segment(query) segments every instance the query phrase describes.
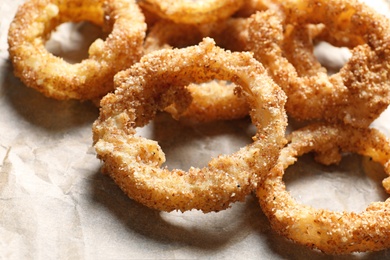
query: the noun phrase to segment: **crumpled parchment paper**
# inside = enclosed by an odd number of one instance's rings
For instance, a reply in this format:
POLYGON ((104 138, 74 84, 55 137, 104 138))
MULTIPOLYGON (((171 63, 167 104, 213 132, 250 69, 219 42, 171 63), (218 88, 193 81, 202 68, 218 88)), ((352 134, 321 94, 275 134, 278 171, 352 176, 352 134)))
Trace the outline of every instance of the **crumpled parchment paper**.
MULTIPOLYGON (((98 107, 87 102, 52 100, 25 86, 13 75, 12 66, 8 58, 6 39, 9 25, 21 0, 0 3, 0 209, 0 259, 219 259, 336 259, 323 254, 292 243, 279 236, 271 229, 254 196, 248 196, 246 202, 234 204, 232 208, 218 213, 205 214, 195 211, 183 213, 178 212, 166 213, 149 209, 129 199, 113 182, 110 178, 100 173, 101 163, 96 157, 92 144, 91 125, 98 116, 98 107)), ((347 155, 339 166, 324 167, 313 162, 310 155, 301 158, 296 165, 290 167, 285 179, 289 190, 299 202, 339 210, 361 211, 371 202, 388 198, 379 182, 384 176, 382 167, 356 155, 347 155)), ((253 129, 249 119, 192 126, 185 126, 165 115, 160 115, 147 127, 140 130, 140 134, 159 141, 167 156, 167 165, 171 168, 176 167, 187 169, 191 166, 205 166, 211 157, 223 153, 231 153, 250 142, 253 129)), ((100 30, 88 24, 65 24, 58 32, 54 33, 47 48, 57 55, 63 55, 71 62, 77 62, 90 40, 99 36, 100 30)), ((316 51, 318 56, 331 66, 339 66, 346 57, 343 50, 335 50, 326 46, 316 51)), ((390 250, 380 252, 345 256, 338 259, 390 259, 390 250)), ((388 109, 373 125, 390 136, 390 113, 388 109)), ((389 4, 385 1, 375 0, 368 3, 386 15, 390 14, 389 4)))

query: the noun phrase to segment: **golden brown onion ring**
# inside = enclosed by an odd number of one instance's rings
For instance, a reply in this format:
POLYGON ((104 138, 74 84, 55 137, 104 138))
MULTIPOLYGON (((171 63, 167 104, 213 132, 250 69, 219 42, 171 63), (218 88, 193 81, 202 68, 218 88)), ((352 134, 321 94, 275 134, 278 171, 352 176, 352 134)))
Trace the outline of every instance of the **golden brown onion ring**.
POLYGON ((331 122, 342 122, 359 127, 366 127, 388 107, 390 100, 390 54, 390 28, 388 20, 365 5, 357 1, 331 0, 332 1, 312 0, 308 1, 283 1, 281 7, 284 11, 284 17, 282 18, 269 11, 255 14, 249 27, 250 49, 254 51, 255 57, 268 67, 271 75, 287 94, 288 98, 286 109, 289 114, 296 119, 307 120, 324 119, 331 122), (322 39, 332 43, 340 44, 344 41, 346 47, 352 47, 352 56, 339 72, 329 77, 324 71, 320 71, 315 75, 299 75, 296 69, 285 56, 282 47, 284 39, 283 33, 289 25, 302 28, 309 24, 324 24, 324 30, 320 35, 322 39))
MULTIPOLYGON (((388 139, 376 129, 356 128, 349 126, 334 126, 322 124, 316 124, 295 131, 288 136, 289 143, 282 151, 277 164, 261 182, 257 190, 257 194, 262 208, 270 221, 273 228, 280 234, 296 242, 312 248, 316 248, 326 253, 333 254, 345 254, 353 252, 375 251, 390 247, 390 198, 383 202, 373 202, 362 212, 358 214, 353 212, 339 212, 315 208, 297 203, 291 196, 287 190, 283 178, 284 172, 291 165, 295 163, 298 157, 306 153, 313 152, 317 154, 316 158, 319 162, 328 164, 340 162, 342 152, 351 152, 370 157, 383 165, 386 173, 390 175, 390 144, 388 139)), ((383 181, 383 185, 388 193, 390 193, 390 176, 383 181)))
MULTIPOLYGON (((284 106, 286 98, 283 91, 268 76, 263 66, 248 53, 223 51, 209 38, 205 38, 199 45, 178 49, 156 51, 144 56, 139 63, 115 76, 116 93, 106 95, 101 102, 100 116, 93 126, 94 146, 100 159, 104 162, 104 169, 129 197, 149 207, 165 211, 198 209, 205 212, 218 211, 226 208, 235 201, 241 201, 256 187, 260 176, 267 173, 273 166, 285 141, 284 137, 287 121, 284 106), (253 138, 254 142, 231 155, 222 155, 211 160, 208 165, 202 169, 191 167, 188 172, 178 169, 170 170, 161 167, 165 160, 165 156, 157 142, 136 135, 136 127, 142 127, 152 120, 158 110, 162 110, 174 102, 183 100, 182 96, 176 94, 176 90, 192 83, 199 84, 213 79, 232 81, 246 98, 251 108, 250 116, 258 131, 253 138)), ((183 103, 187 104, 185 97, 183 103)))
POLYGON ((229 17, 241 7, 245 0, 198 0, 194 1, 178 0, 140 0, 139 5, 148 10, 157 14, 163 18, 168 19, 177 23, 188 24, 195 24, 215 22, 229 17))
POLYGON ((113 77, 117 72, 130 66, 139 59, 142 54, 142 44, 145 36, 146 26, 143 15, 134 0, 106 0, 103 5, 103 0, 29 0, 19 7, 15 17, 10 26, 8 39, 10 58, 14 66, 15 75, 21 79, 27 86, 34 88, 41 92, 46 96, 58 99, 78 99, 83 100, 98 99, 113 89, 113 77), (98 39, 89 47, 89 57, 77 64, 70 64, 48 52, 45 47, 45 43, 51 32, 59 25, 66 22, 80 22, 88 21, 103 27, 107 32, 111 32, 105 40, 98 39))

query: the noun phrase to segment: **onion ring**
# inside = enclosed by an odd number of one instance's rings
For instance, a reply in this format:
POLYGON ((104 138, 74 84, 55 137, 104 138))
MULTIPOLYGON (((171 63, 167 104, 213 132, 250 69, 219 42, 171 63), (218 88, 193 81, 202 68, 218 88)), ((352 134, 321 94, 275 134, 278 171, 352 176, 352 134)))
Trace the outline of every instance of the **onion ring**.
POLYGON ((267 173, 273 166, 285 141, 284 137, 287 121, 284 109, 285 95, 266 73, 265 68, 248 53, 227 51, 215 46, 215 41, 206 37, 199 45, 178 49, 156 51, 142 57, 141 61, 130 68, 117 74, 114 79, 116 87, 115 93, 108 94, 101 101, 100 116, 93 125, 94 146, 100 159, 104 162, 103 171, 108 173, 126 194, 131 198, 149 207, 165 211, 198 209, 204 212, 217 211, 227 208, 232 202, 241 201, 255 188, 261 175, 267 173), (170 170, 160 167, 166 159, 157 142, 136 136, 136 128, 146 125, 154 116, 158 110, 162 110, 182 97, 175 95, 175 90, 191 83, 199 84, 213 79, 226 80, 233 82, 246 98, 251 108, 250 114, 257 131, 253 143, 230 155, 222 155, 211 160, 208 165, 202 169, 191 167, 188 172, 178 169, 170 170))
MULTIPOLYGON (((390 175, 390 141, 376 129, 361 128, 361 129, 343 125, 333 126, 322 124, 316 124, 295 131, 288 136, 289 144, 282 151, 277 164, 261 182, 257 190, 257 195, 263 210, 270 221, 273 228, 280 234, 296 242, 312 248, 316 248, 326 253, 335 254, 345 254, 353 252, 376 251, 390 247, 390 198, 383 202, 373 202, 364 211, 359 214, 351 212, 339 212, 322 209, 315 209, 309 206, 297 203, 286 190, 286 187, 282 179, 286 168, 294 163, 300 155, 313 151, 317 153, 317 161, 327 164, 340 162, 342 152, 351 152, 371 157, 375 161, 381 163, 384 167, 386 174, 390 175)), ((382 181, 386 191, 390 194, 390 176, 382 181)))
POLYGON ((142 52, 142 44, 145 36, 146 26, 143 15, 134 0, 111 0, 105 1, 103 6, 103 0, 30 0, 20 6, 10 26, 8 38, 10 58, 14 66, 14 73, 28 86, 36 89, 48 97, 59 99, 73 99, 88 100, 99 99, 108 92, 113 90, 113 77, 118 71, 127 68, 140 59, 142 52), (88 21, 103 27, 107 31, 111 31, 105 41, 98 39, 89 47, 89 58, 75 64, 69 64, 60 57, 56 57, 47 51, 44 45, 51 31, 61 24, 69 21, 74 22, 88 21))
MULTIPOLYGON (((315 76, 320 72, 326 72, 326 70, 316 58, 313 52, 313 39, 318 38, 323 32, 323 25, 308 24, 304 24, 304 26, 298 26, 286 25, 283 31, 283 40, 280 44, 280 48, 283 50, 283 54, 294 67, 299 75, 304 76, 311 75, 315 76)), ((259 12, 271 11, 273 15, 283 15, 282 8, 280 8, 280 1, 268 0, 251 0, 246 2, 238 12, 233 16, 238 17, 249 17, 259 12)), ((240 24, 235 23, 233 29, 234 34, 239 34, 240 38, 237 40, 235 36, 233 36, 234 42, 234 46, 240 46, 234 50, 240 51, 244 50, 249 51, 252 49, 248 46, 248 30, 250 25, 251 19, 241 19, 240 24)), ((232 38, 230 34, 225 33, 227 38, 232 38)), ((263 14, 264 19, 269 19, 267 16, 263 14)), ((224 46, 229 46, 229 44, 225 45, 224 46)))
POLYGON ((312 0, 308 1, 282 1, 281 6, 285 17, 278 16, 270 11, 259 13, 253 16, 249 30, 249 45, 255 56, 259 60, 268 68, 273 78, 287 94, 288 98, 286 109, 289 115, 300 120, 311 120, 324 119, 332 123, 341 122, 358 127, 366 127, 386 109, 390 102, 389 72, 390 64, 390 33, 390 26, 388 20, 365 5, 356 1, 331 0, 331 1, 312 0), (324 28, 319 37, 331 43, 342 44, 352 49, 352 56, 339 72, 328 77, 326 73, 322 71, 310 76, 299 75, 296 69, 284 56, 283 45, 283 32, 289 26, 303 28, 308 24, 323 24, 324 28))
POLYGON ((229 17, 243 5, 244 0, 198 0, 194 1, 174 0, 140 0, 139 5, 148 10, 157 14, 163 18, 182 24, 195 24, 215 22, 215 21, 222 20, 229 17))

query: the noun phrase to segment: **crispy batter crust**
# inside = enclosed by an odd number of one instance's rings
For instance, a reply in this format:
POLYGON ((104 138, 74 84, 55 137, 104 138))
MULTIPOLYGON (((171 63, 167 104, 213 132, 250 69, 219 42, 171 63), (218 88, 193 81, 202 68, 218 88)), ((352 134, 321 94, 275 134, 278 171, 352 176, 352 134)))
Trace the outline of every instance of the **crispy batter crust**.
MULTIPOLYGON (((279 16, 270 11, 259 13, 253 16, 249 28, 250 49, 255 53, 255 57, 265 65, 274 79, 286 93, 288 97, 286 109, 289 115, 297 119, 304 120, 324 119, 330 122, 341 122, 358 127, 366 127, 386 109, 390 102, 390 54, 390 26, 388 20, 365 5, 357 1, 331 0, 332 1, 312 0, 308 1, 280 1, 284 16, 279 16), (293 67, 300 62, 294 64, 286 58, 286 51, 281 46, 288 46, 290 39, 283 34, 292 26, 296 30, 304 30, 305 26, 311 24, 324 24, 323 32, 319 33, 319 38, 338 46, 343 46, 351 48, 352 56, 339 72, 329 77, 326 72, 320 70, 316 73, 302 74, 306 70, 293 67)), ((297 48, 303 53, 296 53, 295 57, 308 55, 307 48, 297 48)), ((308 60, 306 67, 311 67, 313 63, 308 60)))
MULTIPOLYGON (((201 84, 191 84, 183 90, 190 93, 192 102, 183 112, 175 103, 165 109, 169 113, 176 119, 193 123, 242 118, 249 114, 249 107, 245 98, 235 93, 235 84, 225 81, 212 80, 201 84)), ((230 37, 231 34, 238 36, 239 32, 240 24, 243 23, 242 19, 228 19, 217 22, 197 25, 193 24, 179 24, 166 20, 161 20, 154 24, 150 29, 145 40, 144 47, 145 54, 166 48, 182 48, 198 44, 205 37, 212 37, 220 47, 231 47, 228 49, 240 49, 240 42, 238 37, 230 37), (230 39, 225 39, 228 34, 230 39)))
POLYGON ((224 210, 233 202, 243 200, 256 186, 260 176, 267 173, 274 164, 284 143, 284 135, 287 122, 284 106, 286 98, 283 92, 270 78, 261 64, 248 53, 232 53, 216 47, 212 39, 206 38, 201 44, 181 49, 156 51, 144 56, 141 61, 128 70, 118 73, 115 78, 116 90, 114 94, 109 94, 102 99, 100 116, 93 126, 94 146, 98 155, 104 162, 104 169, 115 181, 127 195, 149 207, 165 211, 198 209, 206 212, 224 210), (144 126, 153 118, 157 110, 162 110, 174 102, 182 102, 187 105, 186 97, 177 94, 175 90, 192 83, 202 83, 214 79, 232 81, 246 98, 251 110, 250 114, 257 131, 252 144, 242 148, 232 155, 222 155, 211 160, 207 167, 201 169, 191 167, 188 172, 178 169, 170 171, 160 167, 165 160, 164 153, 155 141, 136 136, 135 128, 144 126))
POLYGON ((211 81, 199 84, 190 84, 183 90, 189 92, 191 96, 191 103, 183 109, 174 104, 166 107, 165 111, 169 113, 177 120, 191 124, 203 122, 209 122, 217 120, 229 120, 241 118, 249 115, 249 106, 244 96, 240 92, 236 93, 237 86, 233 83, 221 80, 213 80, 211 81))
POLYGON ((140 59, 142 52, 142 44, 145 36, 146 26, 143 15, 134 0, 42 0, 29 0, 19 7, 15 17, 10 26, 8 37, 10 59, 14 66, 14 73, 28 86, 36 89, 49 97, 60 99, 74 99, 87 100, 100 98, 108 92, 113 90, 113 77, 118 71, 127 68, 140 59), (45 47, 46 40, 50 37, 50 33, 60 24, 66 22, 80 22, 89 21, 103 27, 106 31, 111 32, 105 40, 98 39, 89 47, 89 58, 77 64, 70 64, 48 52, 45 47))
POLYGON ((164 18, 173 21, 177 23, 190 24, 206 23, 213 22, 229 17, 243 5, 244 0, 199 0, 195 1, 175 0, 140 0, 139 5, 148 10, 155 13, 164 18))
MULTIPOLYGON (((345 254, 353 252, 376 251, 390 247, 390 198, 383 202, 371 203, 364 211, 359 214, 352 212, 338 212, 315 208, 297 203, 286 190, 283 178, 285 170, 296 161, 299 156, 309 152, 315 152, 317 155, 316 160, 326 164, 337 163, 341 158, 341 152, 350 152, 368 156, 383 165, 386 173, 390 175, 390 144, 388 139, 376 129, 359 129, 343 125, 337 126, 321 124, 315 124, 294 132, 288 137, 289 143, 282 151, 277 164, 261 182, 257 190, 257 194, 262 208, 269 219, 273 228, 279 233, 296 242, 312 248, 316 248, 326 253, 333 254, 345 254)), ((390 193, 390 176, 383 181, 386 191, 390 193)))

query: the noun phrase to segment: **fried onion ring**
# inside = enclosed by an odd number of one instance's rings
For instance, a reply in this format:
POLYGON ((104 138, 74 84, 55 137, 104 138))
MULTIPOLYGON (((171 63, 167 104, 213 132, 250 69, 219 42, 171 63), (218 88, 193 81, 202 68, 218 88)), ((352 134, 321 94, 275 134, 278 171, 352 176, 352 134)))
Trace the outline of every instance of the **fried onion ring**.
POLYGON ((141 61, 129 69, 118 73, 114 79, 116 87, 115 93, 106 95, 101 102, 100 116, 93 126, 94 146, 100 159, 104 162, 103 171, 107 172, 129 197, 149 207, 165 211, 198 209, 204 212, 217 211, 227 208, 235 201, 242 201, 256 186, 260 176, 267 173, 273 166, 285 141, 284 137, 287 121, 284 106, 286 99, 284 92, 272 81, 261 64, 253 58, 250 53, 225 51, 217 46, 211 38, 205 38, 199 45, 178 49, 156 51, 144 56, 141 61), (161 166, 165 160, 165 156, 157 142, 136 136, 136 127, 142 127, 155 117, 156 112, 183 98, 177 95, 175 90, 193 83, 200 84, 214 79, 232 81, 246 98, 251 108, 250 114, 257 131, 252 143, 231 155, 222 155, 211 160, 208 165, 202 169, 191 167, 188 172, 178 169, 170 170, 161 166))
POLYGON ((284 10, 283 18, 270 11, 260 12, 253 16, 249 28, 249 45, 255 56, 259 60, 268 68, 273 78, 287 94, 288 98, 286 109, 289 115, 300 120, 309 120, 324 119, 330 122, 341 122, 358 127, 366 127, 386 109, 390 102, 390 70, 390 25, 387 19, 367 6, 355 0, 351 1, 335 0, 328 1, 316 0, 309 1, 283 1, 280 8, 284 10), (310 24, 324 24, 323 32, 319 34, 320 38, 332 44, 339 44, 351 48, 352 56, 339 72, 328 77, 325 71, 319 71, 314 75, 300 75, 295 67, 285 56, 282 48, 284 39, 283 33, 289 26, 293 26, 298 31, 310 24))
MULTIPOLYGON (((277 164, 261 182, 257 190, 257 195, 263 210, 270 221, 273 228, 279 233, 296 242, 312 248, 316 248, 326 253, 333 254, 345 254, 353 252, 376 251, 390 247, 390 198, 383 202, 373 202, 364 211, 359 214, 352 212, 340 212, 321 209, 315 209, 309 206, 300 204, 294 200, 286 189, 283 179, 284 172, 290 165, 294 164, 299 156, 312 151, 317 153, 317 161, 325 164, 338 163, 341 159, 341 152, 349 152, 371 157, 375 161, 381 163, 384 167, 386 174, 390 175, 390 144, 388 139, 376 129, 360 128, 354 128, 350 126, 331 126, 323 124, 316 124, 295 131, 288 136, 289 144, 282 151, 277 164)), ((390 177, 386 177, 382 183, 387 192, 390 193, 390 177)))
POLYGON ((14 73, 28 86, 36 89, 48 97, 59 99, 77 99, 84 100, 99 99, 108 92, 113 90, 113 77, 118 71, 127 68, 140 59, 142 52, 142 46, 145 35, 146 27, 143 15, 134 0, 106 0, 103 5, 103 0, 30 0, 20 6, 10 26, 8 38, 10 58, 14 66, 14 73), (77 64, 70 64, 48 52, 45 47, 45 43, 51 32, 59 25, 66 22, 80 22, 88 21, 100 26, 106 31, 111 32, 105 40, 98 39, 89 47, 89 57, 77 64))
POLYGON ((186 24, 195 24, 215 22, 229 17, 243 5, 244 0, 198 0, 194 1, 176 0, 140 0, 139 5, 148 10, 157 14, 163 18, 179 23, 186 24))

